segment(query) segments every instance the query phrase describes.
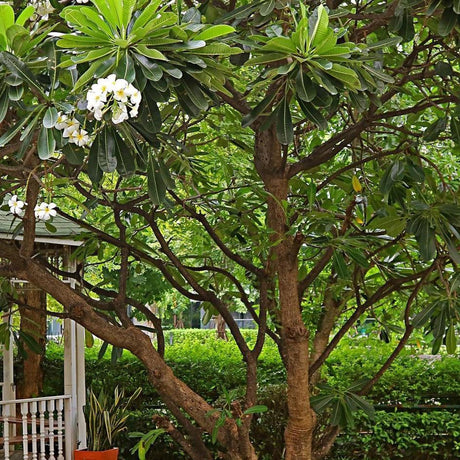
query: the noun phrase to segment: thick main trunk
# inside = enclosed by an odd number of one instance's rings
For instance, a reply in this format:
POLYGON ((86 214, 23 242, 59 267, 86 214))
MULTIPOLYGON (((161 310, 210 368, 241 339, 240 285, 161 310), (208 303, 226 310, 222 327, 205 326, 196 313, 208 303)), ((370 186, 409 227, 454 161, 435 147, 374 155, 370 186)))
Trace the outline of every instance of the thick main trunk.
MULTIPOLYGON (((30 336, 36 341, 40 349, 44 352, 46 340, 46 296, 44 292, 30 287, 24 293, 22 301, 28 306, 19 308, 21 320, 20 325, 21 332, 30 336)), ((40 394, 43 384, 43 371, 42 367, 43 353, 38 354, 28 346, 23 339, 23 345, 26 355, 23 359, 22 363, 23 371, 20 379, 17 384, 17 398, 25 398, 35 397, 40 394)))
POLYGON ((273 129, 256 133, 255 164, 268 192, 267 222, 272 232, 272 247, 268 269, 278 280, 280 318, 281 322, 282 353, 287 375, 287 390, 288 422, 285 431, 285 460, 311 460, 313 434, 316 418, 310 406, 309 389, 309 335, 302 319, 298 289, 298 260, 297 256, 300 245, 296 237, 291 234, 285 209, 282 204, 288 201, 289 182, 280 146, 275 133, 273 129))

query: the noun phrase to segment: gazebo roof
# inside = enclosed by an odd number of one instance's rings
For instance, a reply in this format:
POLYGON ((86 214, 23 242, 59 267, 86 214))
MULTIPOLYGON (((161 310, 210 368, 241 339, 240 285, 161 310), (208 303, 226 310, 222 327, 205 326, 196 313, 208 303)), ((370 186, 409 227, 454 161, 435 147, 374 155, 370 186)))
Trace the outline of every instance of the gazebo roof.
MULTIPOLYGON (((36 236, 35 241, 39 243, 46 243, 61 246, 78 246, 83 243, 75 239, 76 236, 84 232, 84 229, 73 222, 61 216, 57 216, 53 218, 52 225, 56 230, 55 232, 50 232, 43 221, 37 221, 36 226, 36 236)), ((8 212, 0 211, 0 239, 13 239, 22 240, 22 231, 19 231, 17 235, 13 235, 20 219, 8 212)))

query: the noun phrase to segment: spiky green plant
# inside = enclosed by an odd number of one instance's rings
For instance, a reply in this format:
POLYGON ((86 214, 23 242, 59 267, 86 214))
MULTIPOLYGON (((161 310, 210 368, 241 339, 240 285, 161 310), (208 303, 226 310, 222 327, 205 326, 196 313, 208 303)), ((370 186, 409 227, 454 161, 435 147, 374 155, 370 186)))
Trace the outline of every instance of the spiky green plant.
POLYGON ((87 438, 88 450, 97 451, 105 450, 113 447, 116 440, 120 433, 126 429, 126 421, 129 416, 128 406, 139 396, 142 390, 140 386, 129 398, 125 398, 125 391, 117 386, 114 391, 113 397, 110 396, 102 389, 97 396, 90 388, 88 395, 88 402, 84 409, 87 426, 87 438))

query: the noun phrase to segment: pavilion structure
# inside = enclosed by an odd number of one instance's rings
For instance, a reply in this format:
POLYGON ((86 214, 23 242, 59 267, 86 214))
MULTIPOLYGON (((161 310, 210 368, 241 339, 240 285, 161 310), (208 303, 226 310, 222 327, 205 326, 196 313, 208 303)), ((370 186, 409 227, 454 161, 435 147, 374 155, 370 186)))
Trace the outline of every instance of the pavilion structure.
MULTIPOLYGON (((9 347, 3 345, 3 368, 2 397, 0 403, 0 429, 1 433, 0 444, 1 453, 6 460, 17 458, 18 454, 15 449, 21 448, 20 458, 36 460, 73 460, 75 448, 86 448, 86 428, 83 412, 86 397, 84 348, 85 344, 85 330, 70 319, 64 319, 64 387, 61 395, 21 399, 16 399, 16 386, 13 363, 13 347, 12 338, 9 347)), ((76 237, 84 231, 72 222, 60 216, 56 216, 52 222, 55 232, 49 231, 44 222, 38 221, 36 225, 36 236, 35 240, 37 253, 41 257, 45 257, 62 271, 72 273, 77 272, 77 262, 71 255, 82 243, 76 237)), ((0 211, 0 239, 22 241, 22 235, 19 227, 20 219, 9 213, 0 211)), ((18 289, 37 289, 23 280, 11 279, 18 289)), ((76 288, 76 280, 72 278, 64 279, 72 288, 76 288)), ((7 313, 3 316, 3 321, 12 321, 11 315, 7 313)))

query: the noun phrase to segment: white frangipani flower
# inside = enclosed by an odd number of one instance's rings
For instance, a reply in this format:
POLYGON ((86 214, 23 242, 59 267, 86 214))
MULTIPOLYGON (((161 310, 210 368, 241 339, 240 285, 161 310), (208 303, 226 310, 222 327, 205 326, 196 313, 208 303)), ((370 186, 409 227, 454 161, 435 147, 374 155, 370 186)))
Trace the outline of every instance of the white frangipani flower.
POLYGON ((74 130, 70 135, 69 138, 69 142, 74 143, 79 146, 82 147, 88 145, 90 140, 86 130, 82 129, 78 130, 74 130))
POLYGON ((59 112, 58 115, 58 117, 54 127, 59 130, 65 129, 67 127, 67 123, 68 117, 67 115, 62 113, 63 112, 59 112))
POLYGON ((13 195, 9 201, 8 200, 8 205, 10 208, 10 212, 13 214, 20 216, 23 212, 23 208, 25 204, 23 201, 19 200, 17 195, 13 195))
POLYGON ((56 204, 52 202, 50 203, 43 202, 35 207, 35 215, 37 219, 48 221, 51 217, 55 217, 57 213, 55 209, 56 208, 56 204))
POLYGON ((113 93, 117 79, 115 74, 110 74, 110 75, 106 77, 107 90, 109 93, 113 93))
POLYGON ((113 109, 112 116, 112 121, 114 124, 118 124, 128 119, 129 117, 126 105, 122 104, 120 104, 115 108, 113 109))
POLYGON ((73 131, 78 130, 80 125, 79 121, 74 118, 71 119, 67 121, 67 125, 63 132, 63 137, 69 137, 73 131))
POLYGON ((107 99, 106 95, 107 93, 102 92, 100 88, 92 88, 87 94, 87 108, 92 111, 98 108, 102 108, 107 99))
POLYGON ((127 91, 128 87, 128 83, 126 80, 120 79, 115 82, 114 91, 114 99, 118 101, 120 101, 124 103, 128 101, 128 95, 127 91))

